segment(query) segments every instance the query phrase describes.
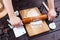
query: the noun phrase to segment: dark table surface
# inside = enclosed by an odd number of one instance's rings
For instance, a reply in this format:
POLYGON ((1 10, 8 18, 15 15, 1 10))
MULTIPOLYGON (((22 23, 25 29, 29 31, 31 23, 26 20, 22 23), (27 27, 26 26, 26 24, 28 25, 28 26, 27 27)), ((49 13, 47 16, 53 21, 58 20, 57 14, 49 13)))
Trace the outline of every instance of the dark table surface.
MULTIPOLYGON (((27 33, 17 38, 15 36, 12 30, 10 30, 8 31, 9 37, 8 36, 9 40, 60 40, 60 13, 59 10, 60 12, 60 7, 59 3, 60 5, 60 0, 55 0, 55 8, 58 8, 56 9, 57 11, 58 14, 59 12, 59 16, 52 21, 55 22, 57 27, 57 28, 53 30, 51 30, 48 32, 41 34, 38 35, 33 37, 29 37, 27 33)), ((8 24, 6 20, 7 20, 7 16, 1 19, 0 20, 0 24, 3 24, 2 25, 2 26, 6 26, 8 24), (1 22, 2 22, 3 23, 1 23, 1 22)), ((39 1, 39 0, 35 1, 37 0, 34 0, 34 4, 39 7, 41 6, 38 6, 39 5, 41 4, 39 1), (35 3, 38 3, 38 5, 37 4, 35 3)), ((47 23, 49 23, 48 20, 47 23)), ((31 3, 30 5, 32 5, 31 3)), ((45 12, 44 10, 43 12, 45 12)), ((42 1, 44 0, 41 0, 42 1)), ((22 4, 22 6, 23 6, 23 5, 22 4)), ((24 7, 25 7, 25 6, 24 5, 24 7)), ((17 7, 17 9, 18 9, 18 8, 17 7)), ((3 40, 4 40, 4 39, 3 38, 3 40)), ((1 25, 0 25, 0 26, 1 26, 1 25)))

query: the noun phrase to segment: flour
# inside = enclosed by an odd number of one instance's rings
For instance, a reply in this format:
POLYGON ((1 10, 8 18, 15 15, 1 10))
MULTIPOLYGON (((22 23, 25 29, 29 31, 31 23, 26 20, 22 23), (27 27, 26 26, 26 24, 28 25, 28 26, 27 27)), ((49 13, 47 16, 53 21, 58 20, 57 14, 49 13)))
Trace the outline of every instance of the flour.
POLYGON ((30 24, 31 28, 35 28, 42 27, 42 20, 38 20, 40 21, 31 22, 30 24))
MULTIPOLYGON (((40 21, 35 21, 30 23, 29 26, 30 24, 31 28, 36 28, 41 27, 42 21, 43 20, 38 20, 40 21)), ((27 17, 34 17, 39 16, 38 12, 35 10, 33 9, 29 11, 27 15, 27 17)))
POLYGON ((27 17, 32 17, 39 16, 39 15, 36 10, 33 9, 29 11, 27 15, 27 17))

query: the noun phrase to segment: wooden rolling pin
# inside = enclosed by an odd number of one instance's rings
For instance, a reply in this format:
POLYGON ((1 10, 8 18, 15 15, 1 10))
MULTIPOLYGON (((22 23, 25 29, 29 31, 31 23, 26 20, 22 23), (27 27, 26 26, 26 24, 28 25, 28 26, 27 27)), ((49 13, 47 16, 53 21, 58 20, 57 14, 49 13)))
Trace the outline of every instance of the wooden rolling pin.
MULTIPOLYGON (((47 19, 47 15, 45 14, 46 15, 35 16, 37 17, 32 17, 24 18, 23 21, 25 24, 28 23, 33 22, 31 21, 43 20, 47 19)), ((45 3, 46 2, 42 2, 42 3, 47 10, 48 12, 49 10, 49 9, 45 3)))
POLYGON ((45 14, 43 15, 38 16, 34 17, 31 17, 25 18, 22 20, 25 24, 28 23, 33 22, 31 21, 43 20, 47 19, 47 15, 45 14))

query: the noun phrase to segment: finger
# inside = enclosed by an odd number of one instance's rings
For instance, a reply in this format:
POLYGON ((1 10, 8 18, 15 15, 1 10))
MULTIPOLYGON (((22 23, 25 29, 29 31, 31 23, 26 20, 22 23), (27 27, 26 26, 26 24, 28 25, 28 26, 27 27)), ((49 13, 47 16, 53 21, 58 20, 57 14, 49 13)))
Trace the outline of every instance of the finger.
POLYGON ((19 23, 19 26, 22 26, 23 24, 21 20, 19 23))
POLYGON ((50 21, 53 21, 53 18, 51 16, 50 21))
POLYGON ((18 22, 17 24, 12 25, 15 27, 19 27, 19 26, 18 22))
POLYGON ((55 17, 50 16, 50 21, 53 21, 55 17))
POLYGON ((52 17, 52 19, 53 21, 55 17, 52 17))
POLYGON ((50 15, 48 18, 49 21, 52 21, 53 19, 50 15))
POLYGON ((19 27, 22 26, 22 22, 18 21, 20 22, 18 22, 15 24, 14 25, 15 27, 19 27))
POLYGON ((48 20, 50 20, 49 13, 48 15, 48 20))

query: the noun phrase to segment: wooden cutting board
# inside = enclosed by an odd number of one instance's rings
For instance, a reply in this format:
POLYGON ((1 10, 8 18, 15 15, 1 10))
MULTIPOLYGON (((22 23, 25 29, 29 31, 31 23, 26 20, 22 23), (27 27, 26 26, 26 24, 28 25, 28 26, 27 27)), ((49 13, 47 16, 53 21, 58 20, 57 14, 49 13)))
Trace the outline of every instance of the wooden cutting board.
MULTIPOLYGON (((41 20, 37 20, 39 21, 34 21, 27 24, 25 24, 25 26, 29 36, 31 37, 32 36, 46 32, 50 30, 48 26, 45 21, 41 20)), ((41 14, 37 7, 33 7, 35 8, 31 8, 23 10, 20 11, 20 16, 21 14, 22 19, 29 17, 33 17, 41 15, 41 14)))

